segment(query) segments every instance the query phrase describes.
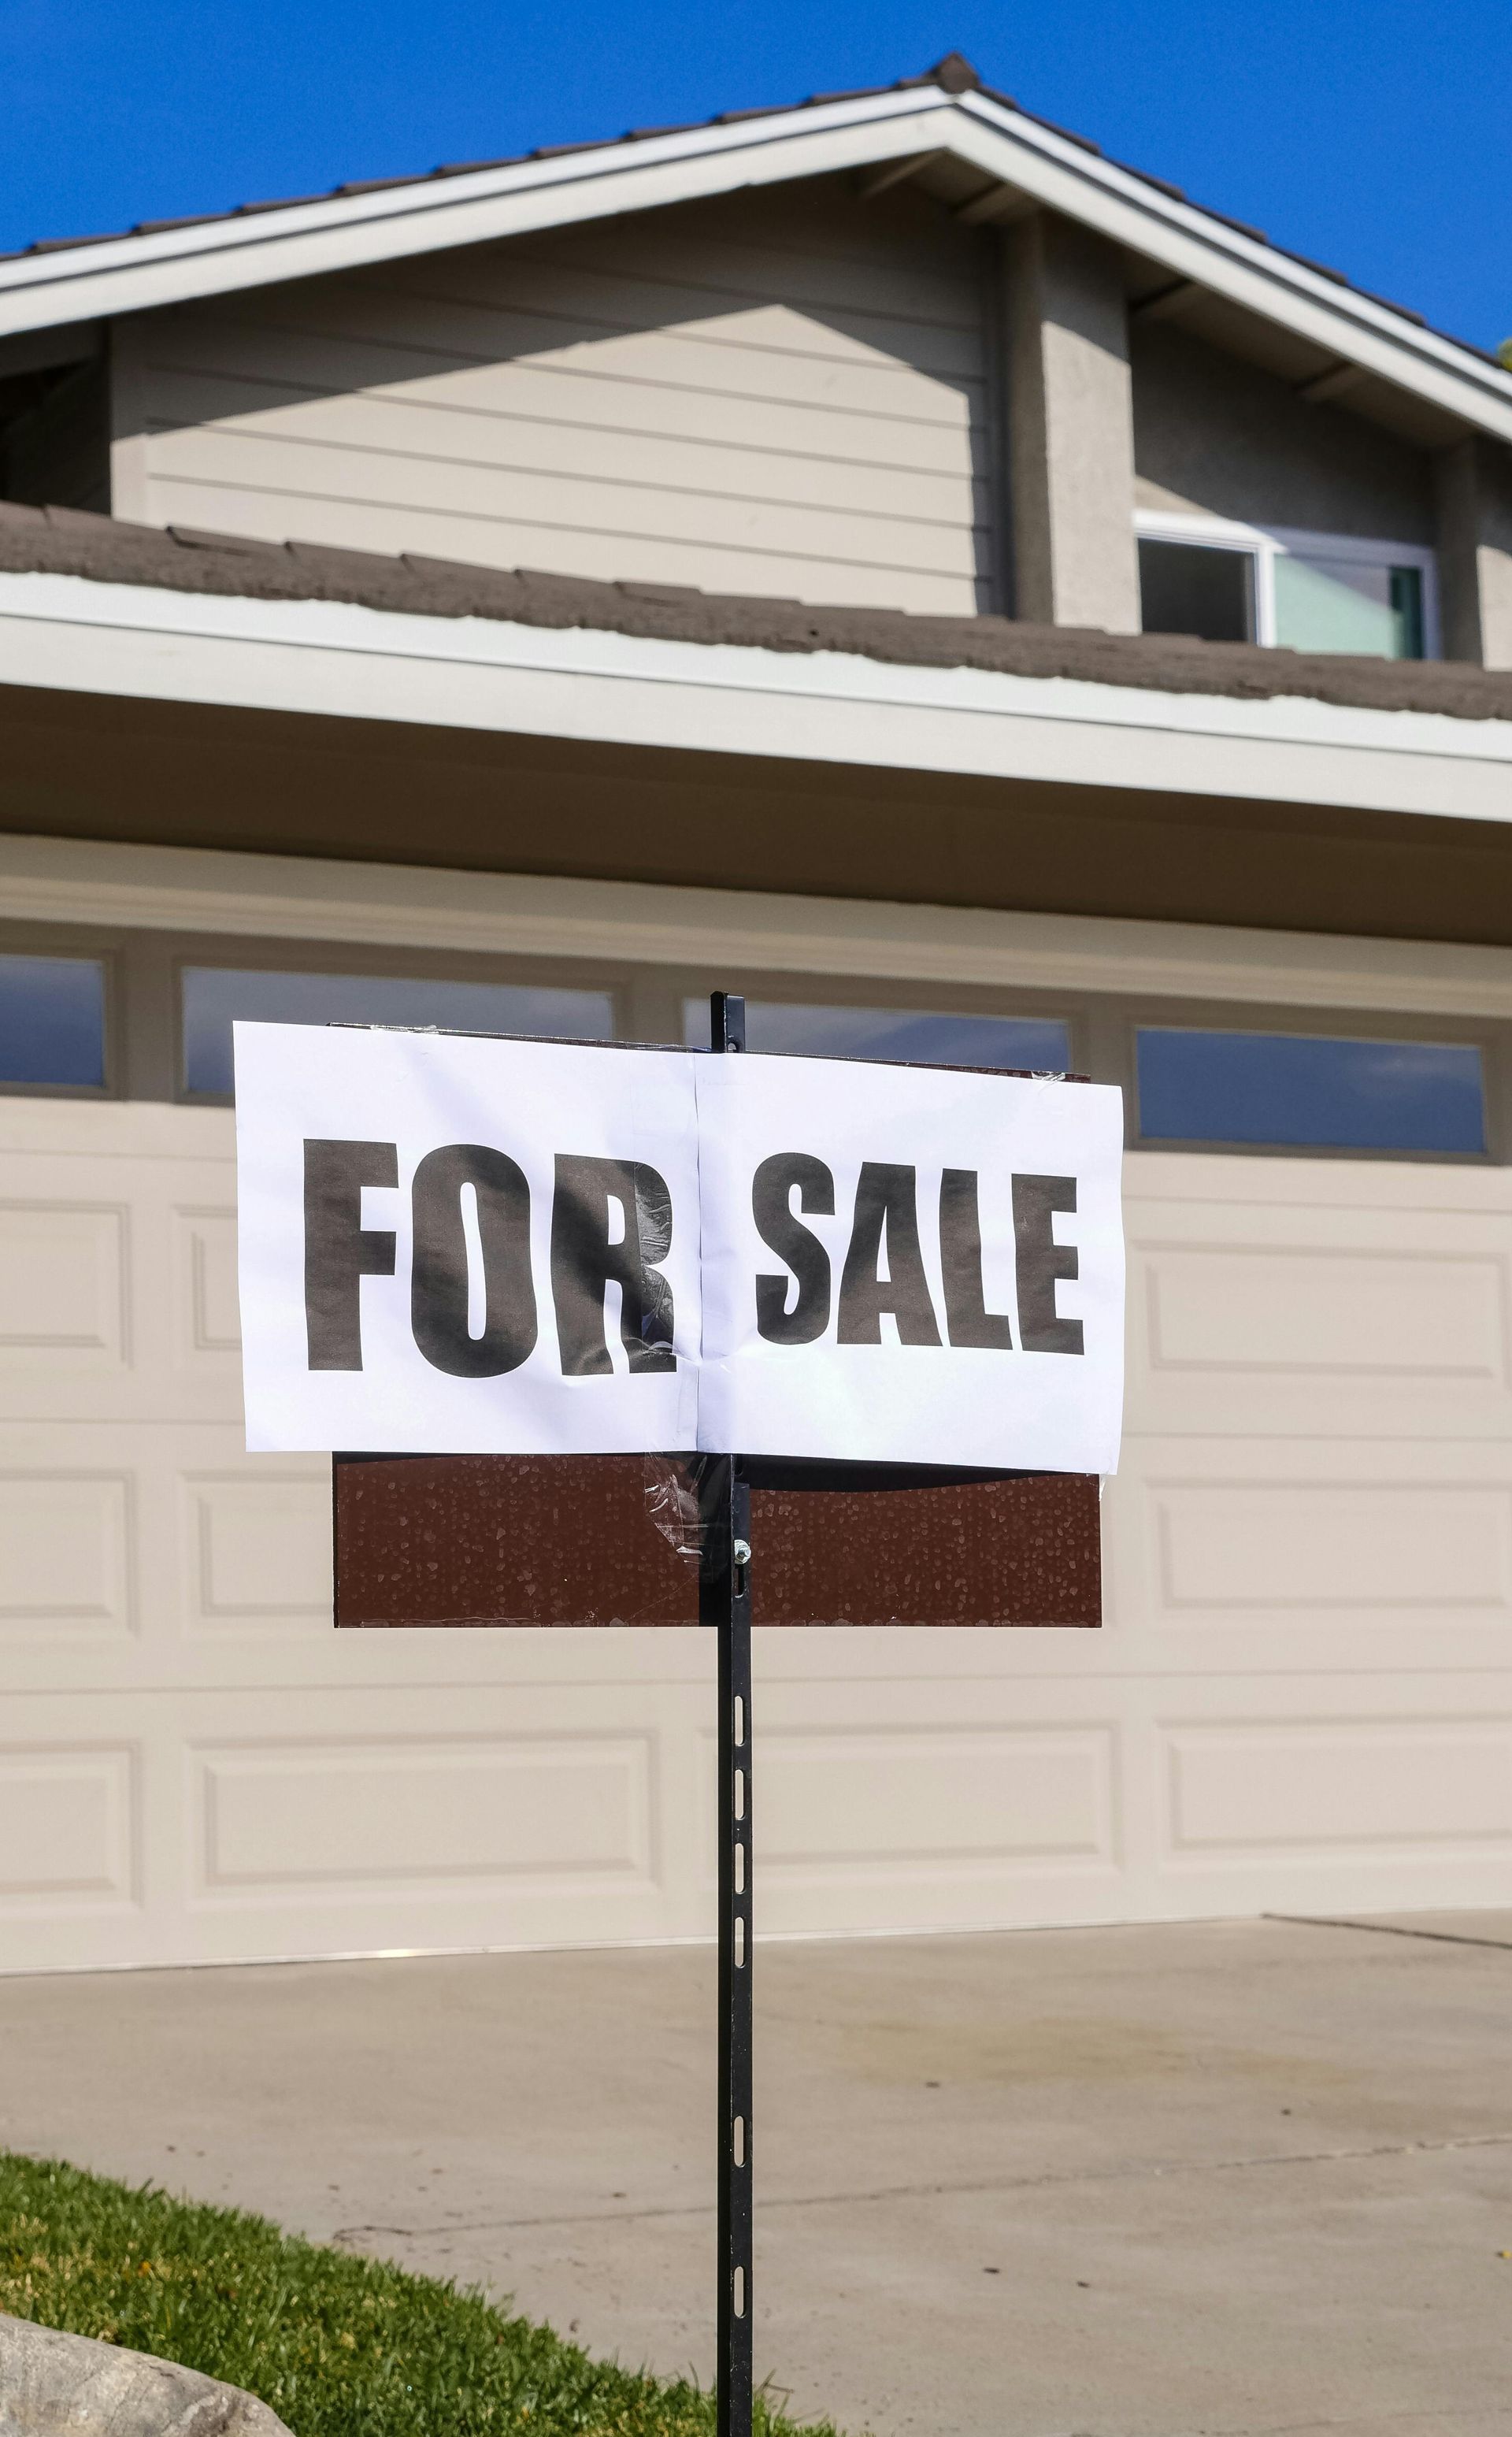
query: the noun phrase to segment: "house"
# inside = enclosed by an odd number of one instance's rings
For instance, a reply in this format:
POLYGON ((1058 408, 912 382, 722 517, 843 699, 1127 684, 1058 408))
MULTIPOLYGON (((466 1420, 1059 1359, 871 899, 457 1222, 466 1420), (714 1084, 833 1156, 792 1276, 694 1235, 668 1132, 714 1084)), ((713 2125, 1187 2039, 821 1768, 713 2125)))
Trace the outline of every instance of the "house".
POLYGON ((52 247, 0 262, 0 1961, 24 1970, 704 1934, 712 1899, 710 1648, 693 1633, 332 1635, 327 1467, 241 1452, 228 1026, 236 1013, 696 1040, 714 983, 748 992, 754 1043, 1081 1070, 1126 1089, 1131 1338, 1125 1463, 1104 1496, 1104 1631, 772 1635, 758 1653, 764 1930, 830 1932, 1512 1902, 1512 374, 1464 343, 1022 111, 955 58, 901 85, 52 247))

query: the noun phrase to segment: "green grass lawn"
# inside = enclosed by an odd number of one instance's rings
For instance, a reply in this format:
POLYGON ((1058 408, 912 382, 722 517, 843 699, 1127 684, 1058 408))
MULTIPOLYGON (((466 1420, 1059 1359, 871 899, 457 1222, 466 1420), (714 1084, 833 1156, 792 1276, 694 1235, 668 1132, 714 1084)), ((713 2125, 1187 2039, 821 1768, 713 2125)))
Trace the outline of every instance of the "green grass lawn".
MULTIPOLYGON (((712 2399, 686 2381, 668 2382, 597 2362, 544 2326, 506 2315, 475 2292, 288 2236, 259 2217, 178 2200, 152 2187, 136 2190, 58 2163, 0 2154, 0 2311, 184 2363, 258 2393, 300 2437, 494 2437, 494 2432, 579 2432, 587 2437, 703 2437, 715 2427, 712 2399)), ((758 2404, 761 2437, 789 2437, 792 2424, 758 2404)), ((807 2437, 834 2437, 834 2431, 809 2425, 807 2437)))

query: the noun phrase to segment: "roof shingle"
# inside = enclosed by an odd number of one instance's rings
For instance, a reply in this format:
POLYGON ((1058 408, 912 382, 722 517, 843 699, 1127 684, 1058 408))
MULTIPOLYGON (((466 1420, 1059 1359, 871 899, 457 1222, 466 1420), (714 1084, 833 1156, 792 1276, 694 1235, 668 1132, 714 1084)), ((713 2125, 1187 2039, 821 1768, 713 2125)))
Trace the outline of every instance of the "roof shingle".
POLYGON ((1187 694, 1255 699, 1301 696, 1342 706, 1512 721, 1512 675, 1450 662, 1410 662, 1286 651, 1162 635, 1132 636, 1030 624, 996 616, 947 617, 733 595, 645 582, 604 582, 522 570, 510 571, 409 554, 394 557, 303 542, 280 544, 183 527, 163 531, 81 511, 0 503, 0 572, 50 573, 211 596, 287 602, 325 600, 408 615, 495 620, 547 629, 581 628, 704 645, 739 645, 786 653, 834 652, 901 666, 974 669, 1187 694))

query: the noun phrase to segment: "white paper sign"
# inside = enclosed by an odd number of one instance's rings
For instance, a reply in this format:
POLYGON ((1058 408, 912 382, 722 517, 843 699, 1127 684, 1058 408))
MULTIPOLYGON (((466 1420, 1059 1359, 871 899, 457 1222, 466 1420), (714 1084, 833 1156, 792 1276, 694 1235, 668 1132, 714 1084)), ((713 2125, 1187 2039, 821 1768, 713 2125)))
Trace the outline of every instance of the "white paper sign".
POLYGON ((702 1059, 697 1073, 703 1218, 704 1315, 699 1397, 700 1446, 757 1453, 1090 1472, 1116 1468, 1121 1411, 1123 1267, 1119 1189, 1122 1142, 1121 1095, 1106 1087, 914 1067, 735 1055, 702 1059))
POLYGON ((234 1028, 237 1110, 239 1260, 248 1446, 254 1449, 484 1452, 599 1452, 694 1447, 700 1338, 698 1148, 691 1061, 686 1054, 382 1031, 237 1023, 234 1028))
POLYGON ((1122 1375, 1121 1109, 1117 1090, 1060 1081, 845 1061, 241 1024, 235 1026, 241 1287, 248 1444, 254 1449, 485 1452, 705 1451, 1105 1473, 1117 1464, 1122 1375))

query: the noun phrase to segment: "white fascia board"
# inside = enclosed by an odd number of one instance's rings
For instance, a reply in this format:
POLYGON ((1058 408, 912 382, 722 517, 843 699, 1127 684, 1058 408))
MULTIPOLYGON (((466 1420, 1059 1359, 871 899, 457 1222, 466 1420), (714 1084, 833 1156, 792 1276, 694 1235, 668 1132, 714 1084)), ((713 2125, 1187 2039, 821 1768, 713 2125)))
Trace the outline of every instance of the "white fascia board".
POLYGON ((942 144, 950 133, 952 105, 935 89, 773 114, 758 119, 583 149, 582 152, 411 182, 374 193, 322 198, 182 228, 96 241, 78 248, 0 263, 0 332, 103 313, 132 312, 221 292, 371 265, 731 191, 856 167, 942 144))
POLYGON ((865 167, 913 153, 949 151, 995 180, 1130 249, 1505 441, 1512 442, 1512 375, 1137 176, 980 92, 951 97, 926 86, 603 146, 558 157, 290 205, 0 263, 0 334, 127 312, 706 197, 739 188, 865 167))
POLYGON ((1135 173, 1097 157, 1050 130, 977 96, 965 96, 950 138, 953 151, 1046 206, 1093 228, 1111 240, 1327 350, 1512 443, 1512 375, 1470 351, 1195 206, 1166 195, 1135 173))
POLYGON ((1246 700, 979 670, 902 665, 838 652, 801 653, 382 611, 332 602, 272 602, 174 592, 56 575, 0 573, 0 677, 9 684, 44 690, 789 761, 1086 785, 1156 795, 1188 795, 1512 822, 1512 722, 1338 706, 1297 695, 1246 700))

